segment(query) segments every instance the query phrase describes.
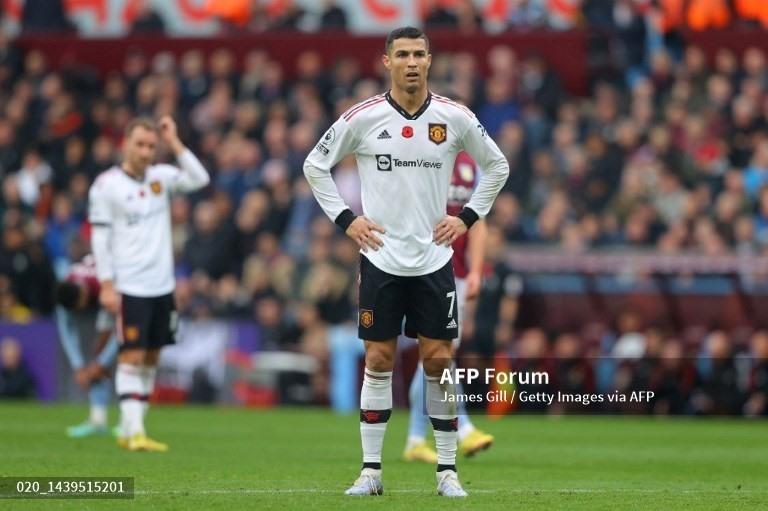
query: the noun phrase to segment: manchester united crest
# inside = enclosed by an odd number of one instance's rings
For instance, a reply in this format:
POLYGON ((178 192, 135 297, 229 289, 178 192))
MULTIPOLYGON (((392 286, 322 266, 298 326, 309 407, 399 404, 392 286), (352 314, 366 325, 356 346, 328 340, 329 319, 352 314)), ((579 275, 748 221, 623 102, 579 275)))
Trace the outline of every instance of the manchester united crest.
POLYGON ((152 192, 156 195, 160 195, 162 191, 162 185, 160 181, 152 181, 150 184, 150 188, 152 192))
POLYGON ((138 326, 131 326, 133 325, 124 327, 124 340, 127 342, 134 342, 138 340, 139 336, 139 330, 138 326))
POLYGON ((360 324, 365 328, 369 328, 374 324, 373 311, 369 310, 362 309, 360 312, 360 324))
POLYGON ((429 128, 428 132, 429 136, 429 140, 438 145, 446 141, 447 135, 447 124, 429 123, 429 128))

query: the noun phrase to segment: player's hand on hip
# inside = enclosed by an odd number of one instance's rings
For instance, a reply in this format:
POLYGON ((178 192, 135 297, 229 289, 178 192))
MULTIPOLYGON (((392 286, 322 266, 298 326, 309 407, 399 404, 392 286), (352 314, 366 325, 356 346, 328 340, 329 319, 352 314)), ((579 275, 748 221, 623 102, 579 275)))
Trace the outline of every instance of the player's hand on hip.
POLYGON ((457 216, 446 215, 438 224, 433 231, 433 239, 436 244, 441 245, 450 245, 459 237, 464 234, 467 230, 466 224, 457 216))
POLYGON ((113 314, 117 314, 119 305, 119 296, 112 285, 102 285, 99 296, 99 300, 102 307, 108 311, 113 314))
POLYGON ((363 216, 358 216, 349 226, 345 233, 356 242, 363 252, 367 252, 369 248, 377 251, 383 244, 382 240, 376 233, 385 234, 385 229, 363 216))

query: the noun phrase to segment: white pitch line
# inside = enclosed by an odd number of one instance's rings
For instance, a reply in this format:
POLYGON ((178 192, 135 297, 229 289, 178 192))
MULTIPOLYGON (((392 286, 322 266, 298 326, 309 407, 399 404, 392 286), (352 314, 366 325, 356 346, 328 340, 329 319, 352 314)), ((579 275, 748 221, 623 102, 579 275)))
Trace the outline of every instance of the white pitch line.
MULTIPOLYGON (((332 494, 343 495, 343 489, 334 490, 324 489, 234 489, 230 490, 221 489, 217 490, 140 490, 134 491, 134 495, 204 495, 253 494, 263 494, 267 495, 276 494, 332 494)), ((423 493, 430 493, 430 490, 424 489, 395 489, 393 490, 385 490, 385 493, 402 493, 406 494, 423 493)), ((496 493, 499 491, 493 490, 474 490, 474 493, 496 493)))
MULTIPOLYGON (((511 488, 503 490, 477 489, 469 489, 470 494, 496 494, 500 493, 533 494, 543 493, 552 494, 567 494, 571 493, 582 494, 644 493, 649 494, 671 493, 680 494, 743 494, 747 495, 758 494, 768 494, 768 490, 736 489, 698 490, 661 489, 642 488, 590 489, 582 488, 560 489, 520 489, 511 488)), ((136 490, 134 495, 234 495, 238 494, 249 495, 309 494, 322 494, 343 495, 343 489, 289 488, 282 489, 221 489, 201 490, 197 489, 181 490, 136 490)), ((389 493, 400 494, 415 494, 419 493, 430 494, 435 492, 427 489, 394 489, 385 490, 385 494, 389 493)))

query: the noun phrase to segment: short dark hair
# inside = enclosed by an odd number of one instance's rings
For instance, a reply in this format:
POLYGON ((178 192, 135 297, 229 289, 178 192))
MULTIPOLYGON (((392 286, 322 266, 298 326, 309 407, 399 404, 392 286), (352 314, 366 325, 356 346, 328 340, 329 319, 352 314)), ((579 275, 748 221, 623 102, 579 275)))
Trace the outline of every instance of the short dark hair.
POLYGON ((148 117, 144 116, 140 116, 133 119, 127 124, 124 130, 124 135, 127 139, 135 129, 141 127, 150 131, 157 131, 157 126, 154 120, 148 117))
POLYGON ((68 310, 74 310, 79 302, 81 293, 81 289, 79 285, 72 281, 63 281, 56 286, 55 295, 56 303, 68 310))
POLYGON ((402 27, 393 30, 388 34, 385 45, 385 53, 389 53, 389 52, 395 39, 417 39, 421 38, 425 41, 428 51, 430 45, 428 37, 421 29, 410 26, 402 27))

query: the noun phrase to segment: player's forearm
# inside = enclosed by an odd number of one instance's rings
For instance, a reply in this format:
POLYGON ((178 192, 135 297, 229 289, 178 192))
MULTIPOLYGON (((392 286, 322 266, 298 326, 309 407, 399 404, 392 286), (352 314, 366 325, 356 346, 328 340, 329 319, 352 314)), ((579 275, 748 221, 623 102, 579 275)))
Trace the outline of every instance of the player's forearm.
POLYGON ((103 367, 107 368, 111 366, 117 356, 119 345, 116 336, 111 330, 110 333, 105 344, 98 354, 96 359, 97 363, 103 367))
POLYGON ((187 150, 186 146, 183 144, 179 138, 176 138, 167 143, 177 159, 187 150))
POLYGON ((94 348, 94 356, 97 357, 101 354, 109 339, 111 335, 111 331, 101 331, 97 333, 97 337, 96 342, 94 348))
POLYGON ((179 189, 184 192, 197 190, 207 185, 210 181, 210 177, 206 169, 197 157, 178 140, 179 147, 172 145, 178 163, 182 171, 179 181, 179 189))
POLYGON ((80 350, 80 340, 77 330, 70 312, 58 305, 55 311, 59 337, 63 350, 73 370, 80 369, 84 364, 83 356, 80 350))
POLYGON ((478 186, 465 207, 477 213, 478 217, 482 219, 488 214, 496 197, 504 185, 509 175, 509 165, 504 155, 500 155, 488 165, 482 168, 485 170, 478 186))
MULTIPOLYGON (((336 222, 338 220, 349 225, 354 218, 354 214, 350 217, 351 211, 340 195, 329 171, 318 168, 306 161, 303 168, 304 174, 316 199, 325 213, 331 221, 336 222)), ((339 225, 344 229, 344 225, 339 225)))
POLYGON ((485 257, 485 245, 487 233, 487 226, 485 220, 481 220, 476 222, 468 232, 468 250, 469 272, 481 276, 485 257))
POLYGON ((94 225, 91 238, 92 252, 96 263, 97 275, 100 282, 111 282, 114 278, 113 259, 111 249, 111 226, 103 225, 94 225))

